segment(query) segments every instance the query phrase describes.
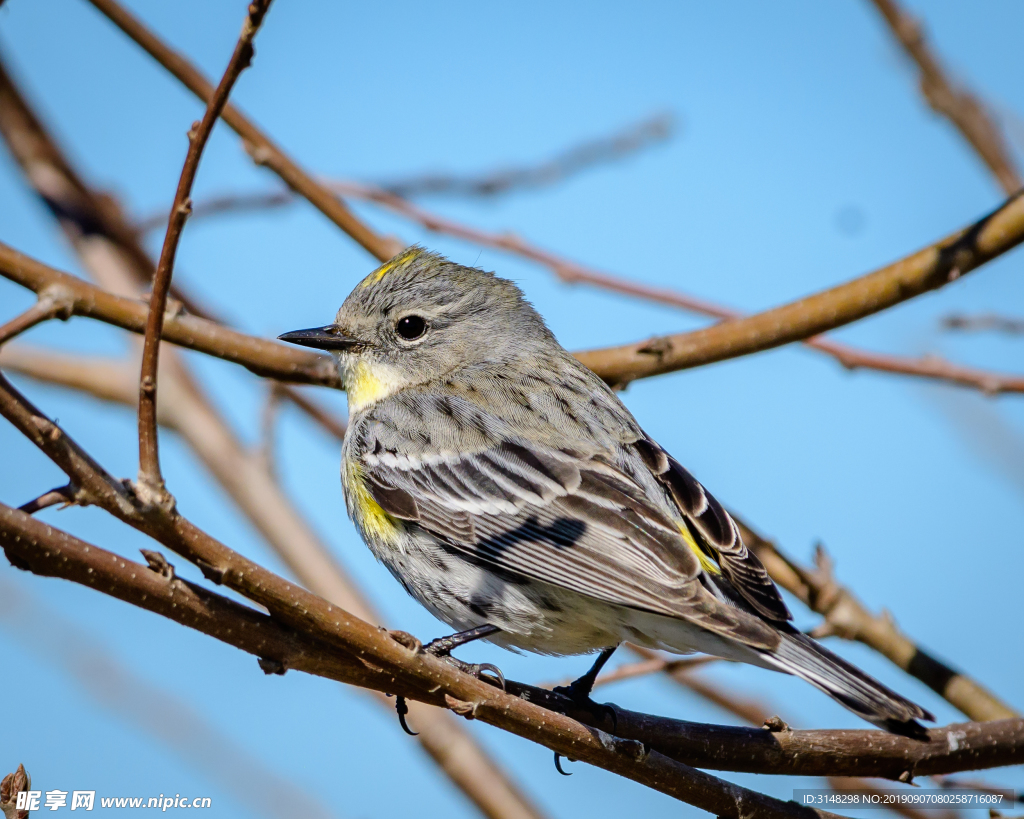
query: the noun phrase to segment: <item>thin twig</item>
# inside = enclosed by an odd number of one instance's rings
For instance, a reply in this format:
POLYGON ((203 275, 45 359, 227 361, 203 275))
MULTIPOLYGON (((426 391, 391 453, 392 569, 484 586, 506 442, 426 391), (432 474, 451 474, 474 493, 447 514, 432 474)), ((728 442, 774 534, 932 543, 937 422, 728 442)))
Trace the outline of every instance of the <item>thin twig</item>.
MULTIPOLYGON (((668 658, 655 655, 638 662, 623 664, 610 671, 600 675, 595 682, 594 688, 657 673, 665 673, 670 675, 678 671, 686 671, 719 660, 712 656, 706 656, 679 658, 668 658)), ((644 649, 640 656, 644 656, 648 653, 644 649)), ((655 652, 649 652, 652 656, 655 652)), ((635 648, 630 644, 631 649, 635 648)))
POLYGON ((871 0, 894 36, 920 71, 920 91, 932 109, 949 120, 953 124, 995 176, 1005 193, 1010 196, 1022 187, 1021 177, 998 125, 991 116, 985 104, 967 89, 952 82, 940 61, 927 42, 919 22, 899 6, 896 0, 871 0))
POLYGON ((189 132, 189 146, 177 187, 162 248, 154 277, 144 342, 139 388, 139 487, 153 503, 161 505, 173 504, 173 500, 166 491, 160 469, 156 413, 159 349, 168 294, 174 269, 174 261, 180 237, 191 207, 191 190, 205 146, 239 76, 250 65, 254 52, 252 43, 272 0, 251 0, 242 30, 226 69, 215 91, 210 98, 201 121, 194 123, 189 132))
MULTIPOLYGON (((220 114, 225 122, 242 139, 243 144, 255 163, 268 168, 280 177, 288 187, 302 196, 352 238, 380 261, 387 261, 401 249, 395 242, 378 234, 355 216, 337 196, 317 181, 288 156, 234 106, 228 103, 220 114)), ((213 87, 193 65, 163 42, 137 19, 113 0, 90 0, 90 2, 203 102, 209 103, 214 93, 213 87)))
MULTIPOLYGON (((418 195, 440 195, 474 197, 490 197, 525 188, 531 189, 552 185, 599 163, 618 159, 670 138, 674 129, 673 117, 668 114, 659 114, 627 128, 613 135, 588 141, 573 147, 544 162, 471 176, 448 174, 432 174, 373 183, 375 187, 401 197, 414 197, 418 195)), ((269 209, 293 204, 299 197, 292 190, 211 197, 194 205, 192 219, 219 213, 269 209)), ((167 215, 163 211, 140 218, 134 226, 142 234, 166 225, 167 215)), ((319 182, 325 187, 345 196, 344 183, 337 187, 333 179, 323 178, 319 182)))
POLYGON ((878 615, 871 614, 849 589, 840 585, 834 576, 830 560, 820 544, 816 552, 814 569, 806 568, 783 554, 774 543, 761 536, 737 518, 744 541, 758 556, 765 565, 774 581, 826 619, 813 633, 820 637, 834 635, 864 643, 887 658, 897 666, 926 684, 971 719, 982 721, 1019 717, 1020 713, 1010 707, 976 681, 930 655, 899 630, 888 611, 878 615))
POLYGON ((29 515, 58 504, 71 504, 76 502, 75 497, 78 489, 70 483, 64 486, 50 490, 18 507, 19 510, 29 515))
POLYGON ((73 302, 72 297, 58 285, 39 292, 36 302, 29 308, 0 327, 0 346, 17 336, 40 323, 55 318, 66 320, 71 317, 73 302))

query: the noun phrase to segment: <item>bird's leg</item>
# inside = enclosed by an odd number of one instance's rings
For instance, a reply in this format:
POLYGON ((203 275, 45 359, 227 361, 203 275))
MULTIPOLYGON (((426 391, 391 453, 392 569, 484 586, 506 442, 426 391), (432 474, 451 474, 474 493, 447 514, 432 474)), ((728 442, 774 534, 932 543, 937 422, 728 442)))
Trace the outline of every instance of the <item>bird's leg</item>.
POLYGON ((587 704, 591 703, 590 696, 599 673, 615 651, 618 645, 602 649, 593 665, 587 672, 567 686, 557 686, 553 691, 568 697, 579 704, 587 704))
POLYGON ((596 713, 603 711, 611 716, 613 723, 617 723, 617 719, 614 709, 607 704, 601 705, 594 703, 590 696, 599 673, 615 651, 618 645, 603 649, 590 669, 582 676, 567 686, 558 686, 553 689, 554 693, 563 695, 571 700, 577 705, 596 713))
POLYGON ((489 624, 485 624, 471 629, 456 633, 446 637, 435 639, 423 647, 423 651, 437 657, 442 658, 464 672, 471 674, 479 679, 487 679, 482 676, 482 672, 487 672, 493 676, 504 691, 505 685, 505 677, 498 667, 490 663, 473 664, 465 662, 451 656, 451 651, 462 645, 491 635, 501 631, 499 627, 489 624))
MULTIPOLYGON (((482 673, 486 671, 493 675, 502 689, 505 690, 505 677, 498 667, 490 663, 475 664, 467 663, 451 656, 451 651, 462 645, 488 636, 500 631, 499 627, 488 624, 436 639, 423 646, 423 651, 444 660, 464 672, 484 680, 482 673)), ((396 696, 396 708, 401 726, 406 733, 412 736, 419 735, 409 728, 405 719, 408 712, 408 706, 405 697, 396 696)))
POLYGON ((438 657, 447 657, 456 648, 467 643, 489 636, 500 631, 499 627, 487 624, 453 634, 446 637, 436 639, 422 647, 425 652, 438 657))
MULTIPOLYGON (((589 670, 579 678, 567 686, 558 686, 552 689, 554 693, 560 694, 570 699, 576 704, 594 713, 602 711, 610 715, 614 726, 617 727, 617 716, 613 707, 606 704, 598 704, 593 701, 590 696, 599 673, 618 647, 615 645, 602 650, 589 670)), ((555 751, 554 762, 557 771, 561 774, 567 776, 572 775, 561 767, 561 755, 555 751)))

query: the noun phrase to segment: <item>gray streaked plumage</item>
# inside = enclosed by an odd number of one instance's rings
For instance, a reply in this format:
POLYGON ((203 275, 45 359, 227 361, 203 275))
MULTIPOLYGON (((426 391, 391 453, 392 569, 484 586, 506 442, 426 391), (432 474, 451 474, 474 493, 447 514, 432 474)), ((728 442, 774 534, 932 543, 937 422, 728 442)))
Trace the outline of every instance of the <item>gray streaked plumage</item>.
POLYGON ((758 559, 747 550, 732 519, 703 486, 645 433, 616 395, 562 347, 515 285, 492 274, 461 266, 413 247, 368 276, 344 302, 332 326, 288 335, 293 340, 334 350, 350 401, 350 424, 344 441, 342 475, 348 509, 370 548, 412 595, 443 621, 460 631, 487 624, 501 628, 489 640, 512 649, 560 655, 592 652, 625 641, 681 653, 699 651, 801 676, 870 722, 900 732, 921 730, 914 719, 932 716, 793 629, 786 605, 758 559))

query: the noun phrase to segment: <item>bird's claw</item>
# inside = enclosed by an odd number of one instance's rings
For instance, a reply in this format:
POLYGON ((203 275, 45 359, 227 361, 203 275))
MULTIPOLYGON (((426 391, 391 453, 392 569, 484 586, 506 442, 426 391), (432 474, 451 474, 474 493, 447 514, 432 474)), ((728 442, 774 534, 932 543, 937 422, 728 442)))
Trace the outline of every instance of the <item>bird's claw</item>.
POLYGON ((491 663, 483 663, 477 664, 465 662, 450 655, 444 655, 442 659, 464 673, 469 674, 482 681, 495 685, 505 691, 505 678, 502 671, 495 665, 491 663))
MULTIPOLYGON (((558 773, 564 776, 570 776, 573 774, 571 772, 567 772, 562 768, 561 763, 562 755, 556 751, 554 754, 554 764, 558 773)), ((574 761, 567 757, 565 758, 570 760, 568 761, 574 761)))
POLYGON ((406 698, 400 695, 396 697, 396 711, 398 715, 400 724, 404 732, 411 736, 419 736, 418 732, 413 731, 408 725, 406 720, 409 710, 406 698))

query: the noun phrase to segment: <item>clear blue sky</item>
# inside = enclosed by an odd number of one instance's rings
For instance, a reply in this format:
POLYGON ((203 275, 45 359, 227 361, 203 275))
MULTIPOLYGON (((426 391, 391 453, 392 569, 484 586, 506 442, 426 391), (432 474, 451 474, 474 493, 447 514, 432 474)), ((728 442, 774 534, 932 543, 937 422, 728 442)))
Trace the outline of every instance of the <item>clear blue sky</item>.
MULTIPOLYGON (((545 247, 608 271, 754 311, 844 281, 926 244, 994 208, 1003 198, 993 179, 953 130, 924 106, 910 71, 867 2, 589 4, 341 3, 277 1, 259 37, 254 68, 241 77, 234 99, 287 150, 316 173, 370 180, 430 170, 474 171, 533 160, 659 111, 673 111, 681 127, 672 142, 549 188, 486 202, 431 201, 423 204, 482 227, 513 231, 545 247)), ((1017 707, 1024 707, 1020 598, 1024 551, 1024 397, 992 398, 880 374, 848 372, 806 350, 791 348, 635 384, 623 397, 645 427, 720 497, 801 559, 823 541, 844 580, 874 609, 887 608, 924 647, 970 671, 1017 707)), ((296 674, 264 678, 252 657, 81 587, 26 575, 2 565, 0 578, 84 631, 139 677, 192 705, 208 723, 340 817, 473 815, 394 721, 353 689, 296 674)), ((169 206, 198 103, 84 2, 9 0, 0 9, 0 41, 22 82, 91 182, 116 192, 136 214, 169 206)), ((220 782, 81 688, 52 654, 16 636, 28 629, 0 605, 0 699, 5 706, 0 774, 24 761, 42 789, 94 789, 105 795, 210 794, 218 818, 252 815, 220 782)), ((176 278, 251 332, 269 335, 324 322, 374 262, 312 208, 302 204, 263 215, 216 218, 186 226, 176 278)), ((1018 250, 947 288, 835 334, 875 351, 942 354, 961 363, 1024 371, 1024 340, 939 332, 939 319, 950 311, 997 311, 1024 316, 1024 255, 1018 250)), ((570 349, 622 341, 699 325, 685 314, 556 284, 545 271, 512 257, 431 235, 372 209, 358 208, 379 228, 517 280, 570 349)), ((288 412, 277 437, 286 486, 394 626, 428 638, 445 632, 373 560, 344 516, 336 444, 288 412)), ((948 65, 1022 131, 1024 95, 1019 56, 1024 4, 932 2, 917 6, 948 65)), ((697 812, 610 774, 575 764, 571 779, 556 775, 548 751, 474 723, 472 729, 553 816, 674 816, 697 812)), ((137 13, 212 76, 220 75, 238 32, 245 2, 131 3, 137 13)), ((134 415, 20 380, 25 390, 117 475, 135 475, 134 415)), ((275 567, 278 563, 181 445, 169 436, 164 445, 168 481, 184 513, 239 550, 275 567)), ((0 149, 0 240, 64 269, 82 271, 5 152, 0 149)), ((726 687, 754 693, 796 727, 862 727, 854 717, 802 683, 753 668, 721 667, 707 673, 726 687)), ((0 424, 0 499, 16 505, 62 481, 53 467, 5 424, 0 424)), ((276 180, 252 165, 234 136, 220 125, 200 168, 196 194, 268 189, 276 180)), ((238 367, 191 356, 217 401, 252 441, 259 426, 262 387, 238 367)), ((652 678, 602 692, 624 706, 696 720, 723 721, 729 716, 652 678)), ((146 539, 91 509, 43 514, 43 518, 136 559, 146 539)), ((115 355, 127 350, 122 334, 79 320, 32 330, 30 342, 115 355)), ((476 646, 464 656, 499 663, 509 676, 538 682, 578 674, 589 660, 519 657, 476 646)), ((958 716, 940 698, 862 647, 841 643, 838 650, 949 722, 958 716)), ((0 280, 0 321, 32 303, 28 293, 0 280)), ((805 779, 729 777, 786 798, 805 779)), ((1024 787, 1020 768, 991 775, 994 781, 1024 787)))

